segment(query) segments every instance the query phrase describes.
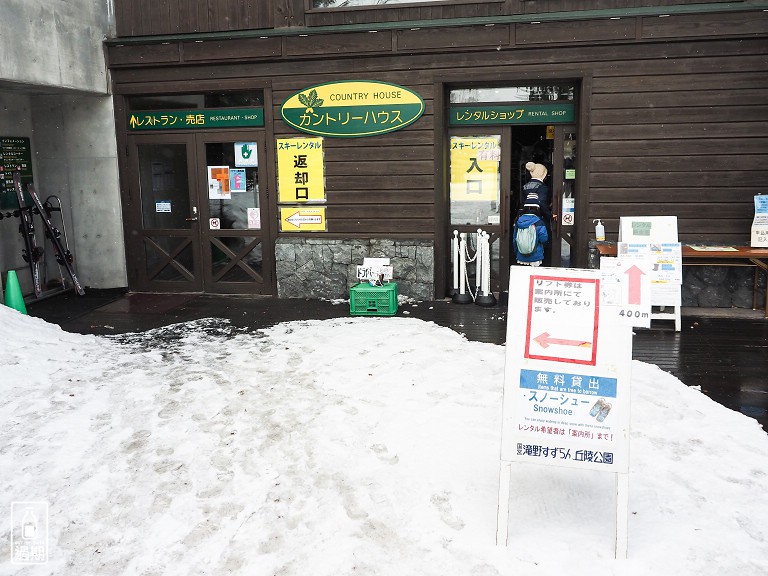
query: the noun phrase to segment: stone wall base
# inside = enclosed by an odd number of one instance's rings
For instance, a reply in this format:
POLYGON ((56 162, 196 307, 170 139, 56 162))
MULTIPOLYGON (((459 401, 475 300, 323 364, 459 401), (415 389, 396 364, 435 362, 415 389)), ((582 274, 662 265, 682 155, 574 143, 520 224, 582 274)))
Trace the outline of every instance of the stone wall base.
POLYGON ((349 287, 356 283, 356 266, 362 264, 365 257, 389 257, 393 266, 394 280, 398 285, 398 294, 418 300, 434 300, 434 246, 432 241, 423 240, 363 239, 348 239, 340 240, 313 238, 282 237, 277 239, 275 250, 278 298, 291 298, 349 299, 349 287))
MULTIPOLYGON (((755 268, 743 266, 686 266, 683 270, 682 306, 700 307, 753 308, 753 287, 755 268)), ((757 309, 764 309, 766 294, 766 273, 758 271, 757 309)))

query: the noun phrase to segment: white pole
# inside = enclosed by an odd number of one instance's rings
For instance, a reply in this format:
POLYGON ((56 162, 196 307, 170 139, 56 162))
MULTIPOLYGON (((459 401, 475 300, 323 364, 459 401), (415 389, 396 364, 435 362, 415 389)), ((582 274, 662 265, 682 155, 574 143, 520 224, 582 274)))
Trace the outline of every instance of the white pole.
POLYGON ((479 231, 478 236, 478 255, 477 259, 478 275, 478 284, 477 288, 478 294, 475 303, 482 306, 494 306, 497 302, 495 296, 491 293, 490 286, 491 267, 490 246, 490 235, 485 231, 479 231))
POLYGON ((455 293, 459 288, 459 282, 460 256, 459 247, 458 230, 453 230, 452 249, 453 271, 453 289, 455 293))
POLYGON ((500 465, 497 517, 496 546, 507 546, 508 540, 509 505, 511 476, 511 463, 502 461, 500 465))
POLYGON ((484 233, 482 229, 478 229, 477 233, 476 252, 476 290, 480 290, 483 283, 483 279, 484 259, 485 255, 481 245, 484 237, 484 233))
POLYGON ((627 473, 618 472, 616 475, 616 497, 615 536, 615 559, 626 559, 628 546, 628 505, 629 481, 627 473))
POLYGON ((490 294, 490 240, 488 232, 484 233, 483 244, 482 244, 484 253, 483 262, 484 267, 483 272, 482 294, 486 296, 490 294))
POLYGON ((459 251, 460 255, 458 263, 460 267, 459 286, 459 294, 463 295, 465 294, 466 278, 466 269, 464 263, 464 258, 466 242, 466 233, 461 233, 459 243, 459 251))

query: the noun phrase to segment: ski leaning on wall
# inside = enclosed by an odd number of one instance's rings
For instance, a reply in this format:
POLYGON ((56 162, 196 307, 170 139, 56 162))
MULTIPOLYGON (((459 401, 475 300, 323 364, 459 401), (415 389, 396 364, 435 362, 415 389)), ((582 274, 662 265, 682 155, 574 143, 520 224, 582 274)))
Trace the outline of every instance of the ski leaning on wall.
MULTIPOLYGON (((84 295, 85 291, 81 285, 72 266, 73 262, 73 257, 67 246, 62 243, 60 231, 52 224, 49 213, 37 193, 33 184, 29 183, 26 188, 32 199, 37 212, 39 213, 45 227, 46 237, 52 242, 56 262, 65 268, 72 281, 74 288, 79 295, 84 295)), ((22 202, 26 208, 20 177, 20 173, 16 172, 14 176, 14 186, 16 190, 22 215, 22 226, 26 227, 24 220, 24 213, 28 215, 32 238, 28 239, 29 233, 24 236, 27 243, 27 252, 31 251, 30 243, 34 244, 34 230, 32 226, 32 211, 28 208, 22 209, 22 202)), ((39 256, 36 268, 37 268, 37 280, 35 280, 35 270, 32 271, 36 295, 40 296, 38 291, 39 279, 39 256)), ((38 247, 37 250, 42 253, 38 247)))
POLYGON ((19 207, 20 226, 19 229, 25 243, 25 247, 22 251, 23 258, 28 264, 30 268, 35 296, 38 297, 42 294, 41 277, 41 260, 43 253, 43 249, 37 245, 33 219, 33 211, 32 207, 27 205, 24 195, 19 172, 15 172, 13 176, 14 188, 17 196, 19 207))

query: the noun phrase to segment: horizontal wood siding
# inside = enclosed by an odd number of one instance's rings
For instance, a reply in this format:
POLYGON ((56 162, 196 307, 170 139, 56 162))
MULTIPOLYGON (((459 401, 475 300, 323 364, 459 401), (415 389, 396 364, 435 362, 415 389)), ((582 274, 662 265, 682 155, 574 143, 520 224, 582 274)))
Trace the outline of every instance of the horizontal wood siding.
MULTIPOLYGON (((753 195, 768 190, 768 45, 764 34, 742 33, 743 16, 727 13, 718 25, 722 38, 695 37, 677 42, 643 38, 660 34, 662 23, 640 19, 585 22, 579 27, 552 21, 535 26, 537 35, 558 39, 558 44, 538 43, 530 23, 463 31, 454 41, 446 30, 418 30, 239 39, 109 48, 109 56, 115 94, 165 92, 253 84, 268 88, 267 132, 276 137, 301 136, 280 119, 280 105, 295 92, 324 82, 365 78, 403 85, 421 95, 427 108, 421 119, 402 130, 375 138, 324 138, 329 233, 344 236, 400 236, 433 238, 442 207, 436 194, 445 191, 435 176, 435 146, 444 128, 436 123, 435 86, 500 85, 542 80, 583 81, 591 88, 581 96, 586 124, 579 125, 580 157, 587 160, 578 177, 583 188, 577 215, 582 232, 593 218, 603 218, 609 237, 615 239, 621 215, 678 215, 682 241, 748 243, 753 195)), ((757 13, 754 18, 765 23, 768 15, 757 13)), ((342 16, 355 11, 337 11, 342 16)))
POLYGON ((280 0, 114 0, 115 9, 116 29, 118 37, 130 37, 156 35, 167 35, 209 32, 220 32, 255 29, 269 29, 275 27, 275 2, 280 0))
MULTIPOLYGON (((123 37, 245 30, 276 29, 303 26, 333 26, 450 19, 542 14, 645 7, 696 4, 701 0, 578 0, 496 0, 441 3, 425 3, 421 5, 401 6, 394 5, 365 7, 305 10, 305 0, 114 0, 117 35, 123 37)), ((662 38, 669 30, 682 27, 697 35, 706 34, 717 24, 716 18, 709 24, 702 25, 698 20, 687 20, 682 16, 679 22, 658 23, 658 27, 649 27, 648 33, 662 38)), ((754 21, 747 20, 743 23, 749 30, 757 26, 754 21)), ((726 3, 730 0, 708 0, 707 4, 726 3)))
MULTIPOLYGON (((429 238, 433 236, 435 221, 434 174, 433 89, 431 84, 408 84, 400 74, 376 74, 376 79, 387 82, 398 83, 419 94, 425 101, 425 112, 417 122, 393 133, 373 137, 353 138, 324 138, 325 180, 327 195, 328 233, 347 236, 394 235, 429 238)), ((275 137, 295 137, 299 135, 282 121, 279 106, 299 88, 338 79, 337 75, 322 76, 317 73, 310 76, 305 73, 291 78, 273 78, 275 137)), ((412 76, 416 81, 423 76, 421 72, 412 76)))
POLYGON ((609 68, 601 66, 594 69, 591 114, 593 125, 589 164, 590 207, 588 219, 602 218, 609 236, 617 234, 620 216, 645 215, 677 215, 680 238, 684 242, 748 243, 750 226, 754 213, 753 196, 765 192, 768 175, 768 99, 768 62, 765 55, 752 56, 747 48, 743 57, 680 58, 650 61, 619 61, 609 68))

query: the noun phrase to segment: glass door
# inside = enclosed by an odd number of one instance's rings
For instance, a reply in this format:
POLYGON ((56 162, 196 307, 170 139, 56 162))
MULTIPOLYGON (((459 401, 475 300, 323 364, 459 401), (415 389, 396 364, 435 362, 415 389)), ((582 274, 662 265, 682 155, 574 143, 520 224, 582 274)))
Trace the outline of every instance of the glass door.
POLYGON ((192 135, 136 136, 130 139, 128 159, 134 159, 128 204, 138 209, 126 210, 127 252, 130 278, 136 289, 142 291, 173 292, 196 292, 202 290, 198 210, 198 204, 194 186, 195 152, 192 135))
POLYGON ((273 258, 265 174, 265 138, 263 132, 244 131, 240 132, 200 132, 189 134, 138 135, 130 137, 128 154, 130 182, 125 205, 126 246, 129 271, 129 286, 132 290, 151 292, 195 292, 241 294, 271 294, 273 258))
POLYGON ((262 133, 206 133, 198 135, 199 179, 203 186, 198 186, 201 196, 201 225, 204 290, 211 293, 256 294, 271 293, 272 252, 269 248, 270 222, 264 173, 265 159, 265 139, 262 133))
MULTIPOLYGON (((509 128, 495 127, 453 128, 449 133, 450 187, 449 205, 450 215, 450 238, 454 230, 467 234, 468 251, 474 254, 477 247, 478 228, 489 234, 491 265, 491 291, 496 292, 508 281, 509 230, 506 215, 508 211, 508 158, 503 154, 508 136, 503 135, 509 128)), ((467 264, 467 280, 473 287, 476 280, 474 261, 467 264)))

